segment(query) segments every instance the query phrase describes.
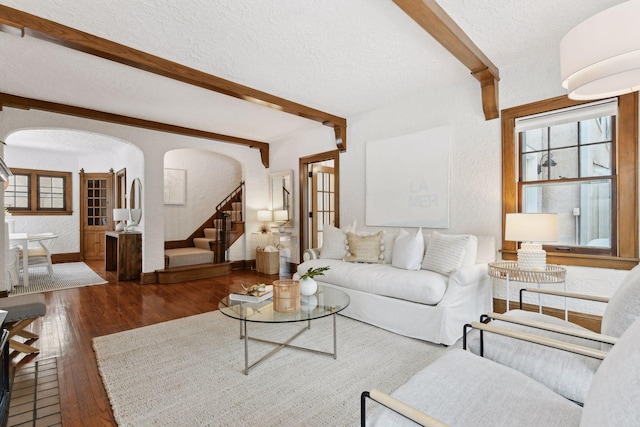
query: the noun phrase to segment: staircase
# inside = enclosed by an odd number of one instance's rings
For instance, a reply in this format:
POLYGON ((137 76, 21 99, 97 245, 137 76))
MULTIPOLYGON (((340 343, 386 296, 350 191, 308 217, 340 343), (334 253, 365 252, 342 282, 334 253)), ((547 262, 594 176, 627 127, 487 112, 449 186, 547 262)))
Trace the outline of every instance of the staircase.
POLYGON ((227 261, 227 251, 231 245, 241 237, 244 233, 244 225, 242 207, 244 181, 221 202, 216 207, 215 213, 197 230, 187 239, 193 242, 194 247, 210 250, 214 251, 214 263, 222 263, 227 261))
POLYGON ((165 242, 165 270, 158 272, 159 283, 173 283, 177 281, 199 278, 204 278, 202 273, 194 275, 196 269, 206 269, 215 270, 217 274, 206 277, 220 276, 219 272, 223 270, 225 275, 232 270, 227 258, 227 253, 230 246, 244 234, 243 207, 243 194, 244 182, 241 182, 225 199, 216 206, 215 213, 185 240, 165 242), (191 271, 188 278, 179 280, 164 278, 172 281, 163 281, 161 276, 171 273, 180 273, 191 271), (209 254, 208 259, 211 259, 211 251, 213 255, 213 263, 207 259, 205 254, 209 254), (181 266, 172 268, 172 264, 181 266), (190 258, 194 260, 190 264, 190 258), (218 267, 212 269, 212 265, 218 267))

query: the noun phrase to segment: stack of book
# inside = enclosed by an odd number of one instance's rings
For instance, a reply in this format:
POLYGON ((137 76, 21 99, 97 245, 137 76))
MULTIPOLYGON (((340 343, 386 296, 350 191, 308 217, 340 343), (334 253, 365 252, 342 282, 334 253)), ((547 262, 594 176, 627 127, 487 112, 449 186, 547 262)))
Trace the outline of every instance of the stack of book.
POLYGON ((229 294, 229 299, 232 301, 238 301, 254 303, 258 303, 267 300, 273 296, 273 285, 267 285, 262 289, 248 292, 244 291, 229 294))

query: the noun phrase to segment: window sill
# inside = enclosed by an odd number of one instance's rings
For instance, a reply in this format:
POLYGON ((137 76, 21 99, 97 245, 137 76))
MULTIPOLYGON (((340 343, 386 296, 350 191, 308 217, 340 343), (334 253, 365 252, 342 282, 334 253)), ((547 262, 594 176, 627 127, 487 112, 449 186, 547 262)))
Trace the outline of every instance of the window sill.
MULTIPOLYGON (((547 263, 552 264, 601 268, 605 268, 623 270, 630 270, 640 262, 640 258, 627 258, 607 256, 576 254, 557 253, 547 252, 547 263)), ((510 250, 501 250, 503 260, 517 260, 517 252, 510 250)))
POLYGON ((71 215, 74 213, 71 211, 56 211, 46 212, 24 211, 14 211, 16 212, 11 212, 11 215, 5 215, 5 218, 9 218, 13 216, 44 216, 65 215, 71 215))

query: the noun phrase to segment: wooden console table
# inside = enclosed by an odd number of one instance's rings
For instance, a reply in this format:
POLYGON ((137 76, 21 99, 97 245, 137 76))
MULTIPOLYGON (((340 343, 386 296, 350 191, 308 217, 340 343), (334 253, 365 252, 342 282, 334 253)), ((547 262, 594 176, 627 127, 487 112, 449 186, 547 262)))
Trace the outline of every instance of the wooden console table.
POLYGON ((107 231, 105 234, 105 271, 117 271, 117 280, 130 280, 139 279, 142 271, 142 255, 141 251, 142 245, 142 234, 139 232, 127 232, 107 231))

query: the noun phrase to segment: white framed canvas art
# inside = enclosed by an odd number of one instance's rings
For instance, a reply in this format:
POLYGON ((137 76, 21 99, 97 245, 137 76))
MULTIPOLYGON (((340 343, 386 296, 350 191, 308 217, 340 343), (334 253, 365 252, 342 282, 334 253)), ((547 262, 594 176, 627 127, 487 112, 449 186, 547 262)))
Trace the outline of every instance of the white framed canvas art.
POLYGON ((186 201, 186 170, 180 169, 174 169, 164 168, 164 204, 175 205, 184 205, 186 201))
POLYGON ((449 228, 449 144, 450 126, 444 126, 412 134, 366 143, 366 225, 373 226, 421 227, 430 228, 449 228))

